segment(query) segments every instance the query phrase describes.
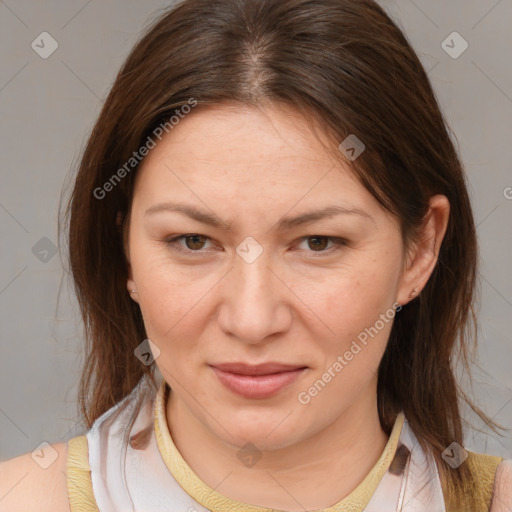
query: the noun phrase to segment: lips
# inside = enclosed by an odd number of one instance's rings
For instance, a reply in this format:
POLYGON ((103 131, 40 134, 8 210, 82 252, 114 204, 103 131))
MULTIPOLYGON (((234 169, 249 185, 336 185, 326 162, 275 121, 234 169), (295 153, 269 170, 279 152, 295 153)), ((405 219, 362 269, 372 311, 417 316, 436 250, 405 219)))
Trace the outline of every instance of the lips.
POLYGON ((290 365, 272 362, 258 365, 250 365, 243 363, 227 363, 211 365, 212 369, 221 383, 232 392, 243 397, 253 399, 262 399, 269 398, 290 385, 294 381, 307 369, 303 366, 290 365))
POLYGON ((242 375, 250 375, 254 376, 265 375, 297 370, 305 367, 306 366, 294 365, 290 365, 274 362, 267 363, 256 365, 251 365, 244 363, 226 363, 210 365, 222 371, 242 375))

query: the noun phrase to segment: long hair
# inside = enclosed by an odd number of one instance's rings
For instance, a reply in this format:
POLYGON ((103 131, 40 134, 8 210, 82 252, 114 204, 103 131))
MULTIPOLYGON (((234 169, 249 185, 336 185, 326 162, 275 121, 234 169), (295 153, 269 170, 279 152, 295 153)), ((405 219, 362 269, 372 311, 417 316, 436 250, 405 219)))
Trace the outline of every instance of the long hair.
POLYGON ((134 355, 134 349, 147 337, 139 307, 126 292, 127 269, 122 224, 130 205, 139 161, 133 156, 163 122, 169 128, 169 120, 187 108, 226 103, 254 106, 285 104, 293 107, 312 124, 314 119, 332 143, 328 149, 341 161, 348 164, 361 183, 400 221, 404 245, 414 242, 433 194, 444 194, 450 202, 450 218, 435 268, 423 291, 397 314, 378 373, 378 411, 382 427, 389 434, 398 411, 402 410, 423 447, 434 455, 442 478, 459 492, 473 479, 467 464, 453 470, 442 461, 441 452, 454 441, 464 445, 460 408, 464 399, 488 425, 492 421, 468 399, 456 380, 453 367, 457 358, 469 373, 471 347, 476 341, 476 318, 474 310, 478 256, 475 226, 464 171, 426 72, 402 31, 376 2, 367 0, 186 0, 162 13, 146 30, 121 67, 84 150, 68 206, 70 266, 85 328, 86 358, 79 390, 80 409, 87 426, 131 391, 143 375, 154 378, 154 366, 145 366, 134 355), (355 160, 348 159, 337 147, 351 134, 365 144, 365 151, 355 160))

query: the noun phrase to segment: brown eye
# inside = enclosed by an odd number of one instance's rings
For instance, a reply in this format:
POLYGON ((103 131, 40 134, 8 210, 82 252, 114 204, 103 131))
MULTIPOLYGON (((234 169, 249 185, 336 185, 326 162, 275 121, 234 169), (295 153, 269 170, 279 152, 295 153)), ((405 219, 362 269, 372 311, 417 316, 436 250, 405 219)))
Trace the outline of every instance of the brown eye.
POLYGON ((191 250, 198 250, 202 249, 207 238, 206 236, 197 234, 192 234, 184 237, 185 243, 187 248, 191 250))
POLYGON ((170 239, 165 240, 165 244, 169 247, 179 252, 192 254, 193 252, 200 253, 205 251, 202 251, 206 242, 209 241, 209 237, 199 234, 185 234, 176 236, 170 239), (186 243, 184 246, 182 242, 186 243))
POLYGON ((308 252, 311 257, 322 257, 320 256, 331 254, 342 249, 346 246, 347 242, 346 240, 338 237, 325 236, 321 235, 312 235, 310 236, 302 237, 300 245, 304 244, 303 247, 298 247, 305 252, 307 256, 308 252), (317 253, 315 254, 311 256, 311 253, 317 253))
POLYGON ((329 240, 329 237, 323 236, 310 236, 312 237, 308 237, 308 246, 315 251, 318 250, 322 251, 326 248, 329 240), (310 243, 311 239, 314 243, 310 243))

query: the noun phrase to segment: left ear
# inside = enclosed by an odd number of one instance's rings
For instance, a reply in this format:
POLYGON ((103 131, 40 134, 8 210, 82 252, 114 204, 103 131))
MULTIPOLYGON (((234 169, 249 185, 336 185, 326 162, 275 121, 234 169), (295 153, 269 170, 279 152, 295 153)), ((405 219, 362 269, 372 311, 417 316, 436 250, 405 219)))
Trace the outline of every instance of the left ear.
POLYGON ((411 244, 406 256, 398 291, 396 302, 402 305, 406 304, 420 293, 426 284, 436 265, 440 248, 448 225, 450 209, 450 203, 445 195, 435 195, 430 198, 428 211, 420 229, 419 239, 411 244))

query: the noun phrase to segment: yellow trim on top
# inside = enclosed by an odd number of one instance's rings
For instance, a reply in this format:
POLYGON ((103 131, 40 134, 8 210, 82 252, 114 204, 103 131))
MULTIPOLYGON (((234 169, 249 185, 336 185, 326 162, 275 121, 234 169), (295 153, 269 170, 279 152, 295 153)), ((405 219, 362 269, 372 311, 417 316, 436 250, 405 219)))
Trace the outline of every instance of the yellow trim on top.
POLYGON ((480 501, 479 510, 483 510, 484 506, 486 510, 490 510, 496 473, 498 466, 504 459, 500 456, 495 456, 468 451, 468 457, 467 461, 470 466, 472 472, 477 478, 479 489, 478 497, 480 501))
POLYGON ((463 497, 470 497, 475 501, 472 507, 466 502, 462 503, 455 500, 454 488, 452 482, 441 481, 445 503, 446 512, 459 512, 463 510, 466 512, 488 512, 491 508, 496 471, 499 464, 503 461, 503 457, 477 453, 467 450, 468 457, 464 464, 468 464, 475 481, 468 484, 464 483, 463 497))
MULTIPOLYGON (((210 487, 197 476, 185 461, 176 447, 171 437, 166 418, 166 405, 170 389, 163 378, 155 400, 155 431, 157 444, 162 457, 168 469, 182 488, 201 505, 214 512, 277 512, 273 509, 252 505, 233 500, 219 493, 210 487)), ((402 412, 397 416, 390 436, 383 452, 373 467, 360 484, 346 497, 331 507, 322 510, 324 512, 361 512, 365 508, 391 463, 396 451, 399 437, 404 421, 404 416, 402 412)))
POLYGON ((92 488, 91 473, 88 456, 88 443, 86 435, 82 435, 73 438, 68 441, 67 467, 67 489, 70 507, 71 512, 99 512, 92 488))

